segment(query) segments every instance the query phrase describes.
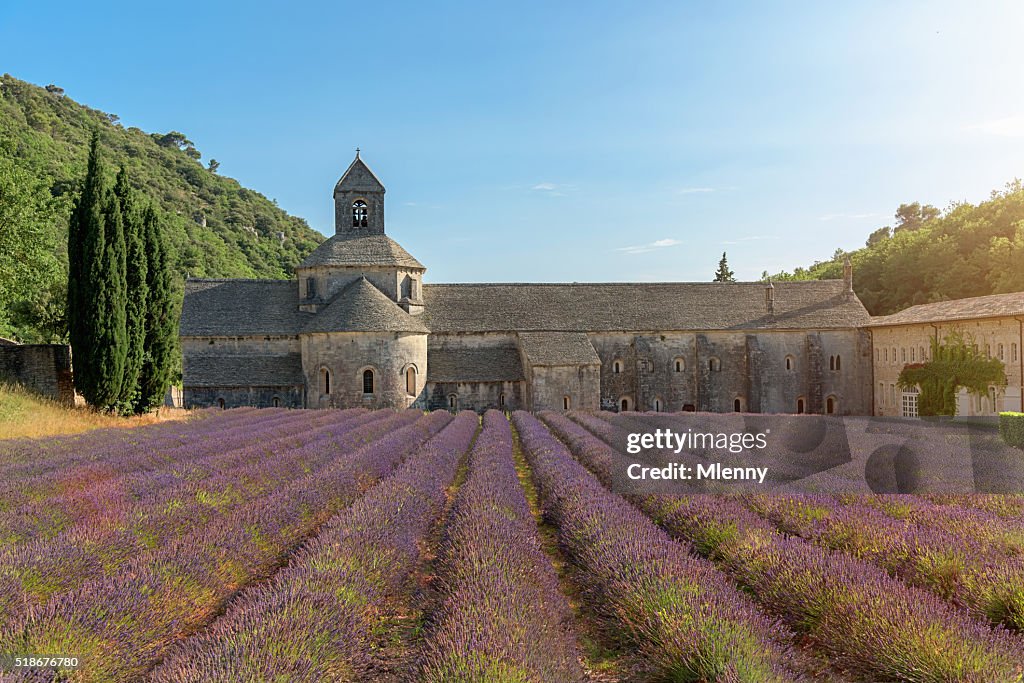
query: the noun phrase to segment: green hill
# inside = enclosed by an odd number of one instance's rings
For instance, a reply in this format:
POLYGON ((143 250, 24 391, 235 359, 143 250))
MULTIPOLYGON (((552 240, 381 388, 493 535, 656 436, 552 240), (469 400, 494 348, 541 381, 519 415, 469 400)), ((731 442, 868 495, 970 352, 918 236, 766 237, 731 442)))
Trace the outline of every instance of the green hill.
POLYGON ((247 188, 203 165, 200 152, 182 134, 175 132, 150 134, 139 129, 122 127, 117 117, 76 103, 55 86, 39 87, 6 75, 0 78, 0 335, 28 341, 50 341, 64 337, 63 292, 66 282, 66 234, 71 205, 85 172, 90 133, 97 129, 108 166, 126 165, 133 183, 166 214, 166 233, 176 272, 183 276, 288 278, 296 264, 323 240, 303 219, 289 215, 264 196, 247 188))
MULTIPOLYGON (((880 228, 870 235, 865 247, 848 253, 854 266, 854 288, 872 315, 889 314, 915 304, 1024 290, 1024 189, 1020 181, 1013 181, 1002 191, 994 191, 988 200, 978 204, 954 203, 944 213, 916 203, 903 205, 896 211, 896 226, 880 228)), ((846 254, 839 249, 830 261, 818 262, 808 268, 771 275, 771 279, 825 279, 842 277, 842 264, 846 254)))

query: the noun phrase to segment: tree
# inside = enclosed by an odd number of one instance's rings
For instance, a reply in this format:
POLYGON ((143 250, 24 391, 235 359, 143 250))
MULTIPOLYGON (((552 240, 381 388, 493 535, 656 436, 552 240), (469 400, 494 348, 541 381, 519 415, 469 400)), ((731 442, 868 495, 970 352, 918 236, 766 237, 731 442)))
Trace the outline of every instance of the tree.
POLYGON ((208 170, 214 173, 216 173, 219 168, 220 164, 216 159, 211 158, 208 163, 208 170))
POLYGON ((892 235, 892 228, 889 226, 884 226, 872 232, 866 240, 866 246, 870 247, 883 241, 890 238, 892 235))
POLYGON ((918 411, 920 416, 955 416, 957 407, 956 395, 962 387, 973 395, 987 395, 990 386, 1004 387, 1007 383, 1004 365, 1000 360, 980 353, 973 339, 965 336, 958 330, 954 330, 940 343, 937 338, 932 338, 930 359, 926 362, 905 365, 896 383, 904 390, 919 386, 918 411))
POLYGON ((729 269, 727 261, 726 252, 723 252, 722 257, 720 260, 714 279, 715 282, 735 282, 734 272, 729 269))
POLYGON ((75 206, 70 223, 68 249, 70 268, 68 294, 69 327, 76 387, 90 404, 102 409, 112 409, 120 399, 126 354, 126 324, 125 319, 126 261, 122 216, 118 198, 107 183, 104 166, 99 156, 98 135, 93 133, 87 172, 82 193, 75 206))
POLYGON ((139 402, 139 380, 143 363, 146 320, 148 307, 147 260, 145 245, 144 225, 134 192, 130 186, 125 168, 121 166, 114 189, 118 200, 124 227, 124 235, 126 250, 126 297, 125 301, 126 341, 124 373, 118 409, 122 412, 134 412, 139 402))
POLYGON ((163 234, 162 223, 154 208, 150 205, 144 212, 142 221, 147 261, 146 277, 148 293, 146 316, 143 365, 140 380, 140 397, 137 408, 140 413, 161 406, 169 385, 175 364, 175 347, 177 336, 176 318, 174 314, 172 280, 163 234))
POLYGON ((901 204, 895 212, 895 216, 897 223, 893 231, 895 233, 905 231, 912 231, 920 229, 925 222, 939 217, 940 212, 936 207, 929 205, 922 205, 918 202, 914 202, 909 204, 901 204))

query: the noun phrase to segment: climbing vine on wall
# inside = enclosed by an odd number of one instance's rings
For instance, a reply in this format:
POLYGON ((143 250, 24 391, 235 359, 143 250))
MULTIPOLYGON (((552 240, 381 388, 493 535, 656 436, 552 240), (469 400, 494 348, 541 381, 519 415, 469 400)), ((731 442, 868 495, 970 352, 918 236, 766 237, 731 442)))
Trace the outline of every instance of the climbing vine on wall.
POLYGON ((952 416, 956 414, 957 405, 956 396, 960 389, 965 388, 971 395, 987 395, 990 386, 1003 387, 1007 384, 1004 364, 998 359, 981 352, 971 335, 965 336, 960 330, 953 330, 940 342, 936 337, 931 340, 931 353, 928 361, 905 365, 899 376, 898 385, 905 391, 919 386, 918 411, 920 416, 952 416))

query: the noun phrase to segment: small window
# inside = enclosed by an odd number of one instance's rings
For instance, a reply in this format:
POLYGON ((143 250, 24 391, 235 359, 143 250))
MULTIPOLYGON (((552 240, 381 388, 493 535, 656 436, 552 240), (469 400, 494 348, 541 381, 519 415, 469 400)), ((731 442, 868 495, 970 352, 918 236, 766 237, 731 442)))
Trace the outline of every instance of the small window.
POLYGON ((1016 343, 1011 344, 1012 360, 1013 362, 1017 362, 1018 358, 1018 348, 1016 343))
POLYGON ((225 409, 225 400, 222 398, 218 398, 217 401, 218 405, 221 410, 225 409))
POLYGON ((679 373, 685 371, 685 359, 680 357, 673 360, 674 372, 679 373))
POLYGON ((837 371, 841 371, 841 357, 840 355, 836 355, 835 362, 835 370, 837 371))
POLYGON ((620 401, 620 408, 622 412, 626 412, 630 410, 630 402, 628 398, 622 398, 620 401))
POLYGON ((406 390, 408 395, 415 396, 417 392, 416 387, 416 368, 411 366, 405 370, 406 390))
POLYGON ((656 398, 654 402, 653 408, 655 412, 661 412, 662 408, 662 404, 660 399, 656 398))
POLYGON ((734 412, 742 412, 742 402, 740 398, 736 398, 734 401, 734 412))
POLYGON ((906 348, 902 347, 901 348, 901 362, 906 363, 907 359, 907 357, 906 348))
POLYGON ((273 397, 272 400, 272 404, 274 408, 276 408, 280 407, 280 401, 279 397, 273 397))
POLYGON ((805 402, 804 398, 798 398, 797 403, 796 409, 798 414, 805 414, 805 402))
POLYGON ((713 357, 709 359, 708 364, 709 371, 714 372, 719 372, 721 369, 721 361, 717 357, 713 357))
POLYGON ((455 410, 458 406, 458 398, 456 394, 452 394, 448 395, 449 409, 455 410))
POLYGON ((693 404, 684 404, 683 408, 683 412, 696 412, 696 406, 693 404))
POLYGON ((499 394, 499 405, 500 407, 504 407, 506 402, 506 397, 504 393, 499 394))
POLYGON ((320 373, 320 390, 322 395, 329 395, 331 392, 331 372, 326 368, 321 368, 320 373))
POLYGON ((889 358, 888 350, 887 347, 884 351, 884 361, 887 362, 888 362, 889 358))
POLYGON ((567 411, 570 410, 571 402, 571 401, 569 396, 564 396, 563 399, 563 410, 567 411))
POLYGON ((878 393, 878 401, 880 406, 884 406, 886 402, 885 399, 885 386, 884 382, 879 382, 878 393))
POLYGON ((911 346, 910 353, 910 358, 911 362, 915 362, 916 358, 915 357, 915 348, 911 346))
POLYGON ((897 358, 896 347, 892 347, 892 362, 895 363, 897 362, 897 358))
POLYGON ((880 362, 880 350, 876 348, 876 362, 880 362))
POLYGON ((366 369, 363 373, 362 377, 363 381, 363 394, 374 394, 374 372, 370 369, 366 369))
POLYGON ((352 206, 353 227, 367 227, 368 223, 368 207, 365 201, 360 199, 355 201, 352 206))
POLYGON ((792 371, 795 367, 795 359, 792 355, 787 355, 785 359, 785 369, 788 371, 792 371))
POLYGON ((895 384, 889 384, 889 405, 895 407, 896 403, 895 396, 896 396, 895 389, 895 384))
POLYGON ((306 299, 312 299, 316 297, 316 281, 314 277, 310 277, 306 279, 306 299))
POLYGON ((925 348, 926 347, 923 346, 919 347, 919 356, 921 361, 925 361, 927 357, 926 354, 925 348))
POLYGON ((826 414, 833 414, 836 412, 837 402, 835 398, 830 395, 826 400, 826 414))
POLYGON ((1000 361, 1004 360, 1004 346, 1003 344, 999 344, 997 348, 998 348, 997 352, 998 358, 1000 361))
POLYGON ((829 370, 831 371, 835 371, 836 369, 836 365, 835 356, 830 356, 829 361, 829 370))
POLYGON ((613 363, 613 374, 617 374, 621 373, 621 370, 622 366, 621 361, 617 360, 616 359, 613 363))

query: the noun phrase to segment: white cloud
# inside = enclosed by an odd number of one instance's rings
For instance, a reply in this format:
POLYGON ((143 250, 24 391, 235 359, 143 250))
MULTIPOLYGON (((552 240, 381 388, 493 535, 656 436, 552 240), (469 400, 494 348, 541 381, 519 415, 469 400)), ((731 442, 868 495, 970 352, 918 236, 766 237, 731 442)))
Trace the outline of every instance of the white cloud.
POLYGON ((566 196, 566 192, 573 189, 573 185, 563 184, 559 184, 548 182, 543 182, 533 185, 530 190, 543 193, 547 196, 556 197, 561 197, 566 196))
POLYGON ((537 191, 551 191, 556 190, 558 186, 553 183, 545 182, 543 183, 539 183, 533 186, 531 189, 537 191))
POLYGON ((967 126, 966 129, 972 131, 976 131, 987 134, 1005 137, 1024 137, 1024 114, 985 121, 967 126))
POLYGON ((675 246, 683 243, 679 240, 670 238, 663 238, 647 244, 622 247, 614 250, 629 254, 637 254, 646 253, 657 249, 675 246))
POLYGON ((687 194, 710 193, 715 192, 717 188, 707 187, 684 187, 676 190, 675 194, 687 194))

